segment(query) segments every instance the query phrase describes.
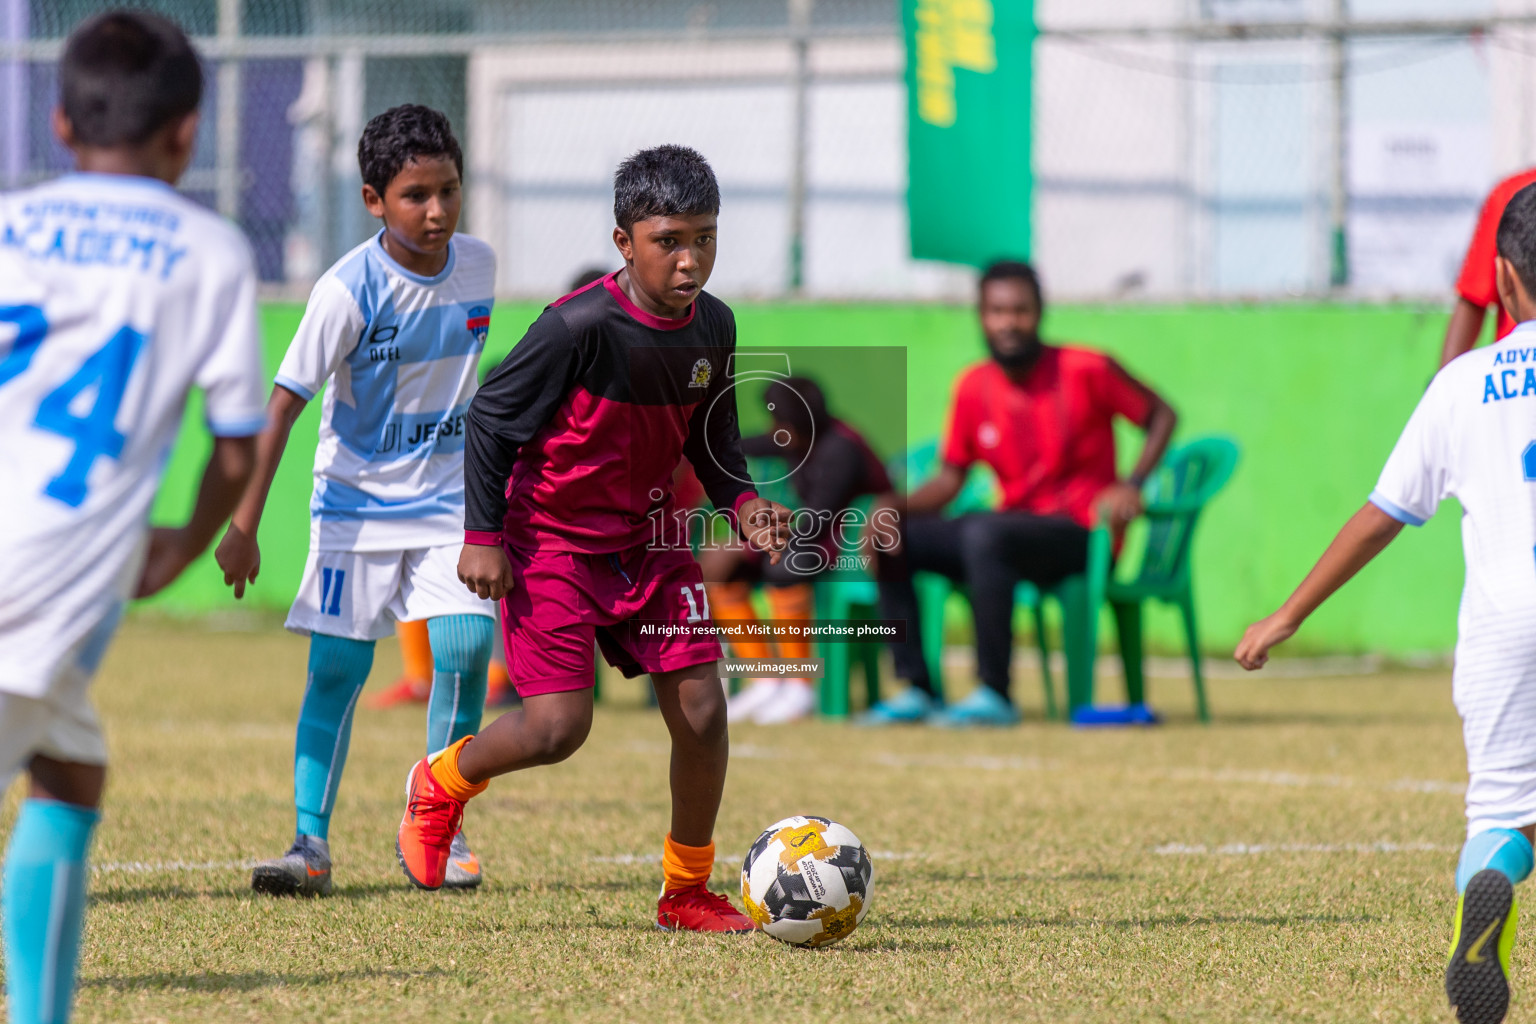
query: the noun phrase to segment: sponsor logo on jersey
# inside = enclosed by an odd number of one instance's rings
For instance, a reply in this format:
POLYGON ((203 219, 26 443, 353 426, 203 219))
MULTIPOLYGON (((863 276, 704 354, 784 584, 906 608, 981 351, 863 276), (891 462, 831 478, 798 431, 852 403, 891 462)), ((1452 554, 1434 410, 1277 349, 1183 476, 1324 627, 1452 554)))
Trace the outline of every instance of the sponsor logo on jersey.
POLYGON ((466 327, 479 342, 484 343, 488 335, 488 330, 490 322, 490 310, 484 306, 474 306, 469 311, 469 316, 466 322, 466 327))
POLYGON ((982 448, 996 448, 1000 441, 1000 432, 995 424, 988 422, 984 422, 977 428, 977 439, 982 448))
POLYGON ((708 388, 712 376, 712 364, 706 359, 700 358, 693 365, 688 386, 692 388, 708 388))

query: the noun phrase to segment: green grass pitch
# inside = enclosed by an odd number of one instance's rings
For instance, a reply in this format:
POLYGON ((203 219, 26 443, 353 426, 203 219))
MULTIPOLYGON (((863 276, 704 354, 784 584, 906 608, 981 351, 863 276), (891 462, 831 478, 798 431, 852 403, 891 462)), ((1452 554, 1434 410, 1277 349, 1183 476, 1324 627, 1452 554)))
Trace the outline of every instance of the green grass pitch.
MULTIPOLYGON (((735 895, 739 858, 761 827, 793 812, 828 814, 852 827, 876 855, 873 906, 860 930, 824 952, 791 949, 764 938, 660 934, 652 926, 667 808, 665 730, 634 684, 612 681, 588 745, 566 764, 500 780, 470 808, 466 825, 488 880, 474 895, 426 894, 408 889, 392 855, 405 774, 423 744, 423 710, 359 711, 332 837, 338 893, 324 902, 253 898, 244 864, 282 852, 290 839, 292 731, 305 669, 306 644, 273 628, 228 633, 140 618, 123 630, 94 689, 112 744, 113 772, 96 849, 77 1021, 201 1022, 548 1021, 1419 1021, 1448 1019, 1440 989, 1462 822, 1463 750, 1443 671, 1346 678, 1246 678, 1213 683, 1214 725, 1194 724, 1185 681, 1154 679, 1151 696, 1171 720, 1153 731, 1080 732, 1039 722, 1039 686, 1028 676, 1017 682, 1031 722, 1002 732, 868 731, 830 723, 734 730, 732 768, 719 827, 716 886, 735 895)), ((1524 1018, 1523 981, 1534 976, 1530 941, 1516 945, 1514 1021, 1524 1018)), ((371 689, 390 682, 399 666, 393 643, 380 644, 371 689)), ((20 792, 13 786, 0 825, 9 827, 20 792)))

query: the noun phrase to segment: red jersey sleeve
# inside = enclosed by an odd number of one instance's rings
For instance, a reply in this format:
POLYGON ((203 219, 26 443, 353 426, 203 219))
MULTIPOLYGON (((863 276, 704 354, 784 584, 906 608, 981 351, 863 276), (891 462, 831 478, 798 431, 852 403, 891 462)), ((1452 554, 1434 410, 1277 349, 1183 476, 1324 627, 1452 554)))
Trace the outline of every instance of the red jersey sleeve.
POLYGON ((972 378, 968 372, 956 386, 952 401, 948 428, 942 450, 942 458, 945 463, 964 470, 976 462, 975 442, 976 406, 978 399, 974 388, 967 386, 972 378))
POLYGON ((1496 252, 1496 232, 1508 198, 1502 183, 1489 194, 1483 205, 1456 284, 1456 292, 1468 302, 1484 308, 1497 302, 1494 263, 1496 252))
POLYGON ((1097 389, 1100 399, 1109 409, 1140 427, 1146 427, 1153 408, 1153 392, 1133 377, 1115 359, 1105 356, 1099 364, 1097 389))

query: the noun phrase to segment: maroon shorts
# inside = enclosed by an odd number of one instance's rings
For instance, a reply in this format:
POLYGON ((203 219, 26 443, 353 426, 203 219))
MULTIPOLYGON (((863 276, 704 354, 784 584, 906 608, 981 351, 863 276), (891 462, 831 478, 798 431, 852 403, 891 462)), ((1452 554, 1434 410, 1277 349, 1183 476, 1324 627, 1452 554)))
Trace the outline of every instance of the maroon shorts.
POLYGON ((594 639, 608 662, 628 676, 681 669, 717 660, 723 655, 718 640, 707 630, 710 622, 700 568, 688 550, 651 549, 643 545, 610 555, 546 550, 507 550, 515 586, 502 601, 502 620, 509 676, 522 697, 592 687, 594 680, 594 639))

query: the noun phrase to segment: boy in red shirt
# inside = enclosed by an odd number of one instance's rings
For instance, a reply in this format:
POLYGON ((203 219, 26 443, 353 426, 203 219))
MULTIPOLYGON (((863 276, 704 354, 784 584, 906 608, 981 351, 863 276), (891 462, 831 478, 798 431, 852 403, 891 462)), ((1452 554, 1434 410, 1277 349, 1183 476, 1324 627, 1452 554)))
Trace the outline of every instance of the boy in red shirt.
POLYGON ((940 472, 908 497, 902 551, 880 573, 884 617, 907 620, 906 641, 894 647, 897 673, 913 685, 872 709, 866 719, 875 723, 923 720, 953 726, 1013 724, 1019 717, 1009 696, 1014 590, 1022 579, 1046 588, 1085 569, 1089 529, 1102 517, 1117 531, 1142 511, 1140 487, 1164 453, 1177 419, 1172 407, 1107 356, 1087 349, 1044 345, 1037 334, 1044 306, 1036 274, 1026 262, 1004 261, 989 266, 981 279, 979 313, 991 359, 964 372, 956 387, 940 472), (978 673, 983 684, 963 701, 935 714, 910 574, 914 570, 936 571, 968 586, 975 622, 978 673), (946 519, 936 515, 959 494, 971 465, 984 461, 995 473, 1003 496, 999 511, 946 519), (1113 425, 1116 415, 1131 421, 1148 434, 1142 453, 1128 479, 1117 478, 1113 425))
POLYGON ((1495 186, 1484 203, 1456 285, 1457 300, 1448 324, 1440 362, 1441 367, 1474 347, 1483 327, 1487 307, 1492 306, 1496 309, 1496 340, 1501 340, 1514 329, 1515 323, 1501 303, 1495 282, 1496 234, 1500 220, 1510 199, 1525 186, 1536 181, 1536 169, 1530 169, 1508 177, 1495 186))
POLYGON ((615 241, 626 266, 551 304, 477 393, 466 418, 466 533, 458 576, 478 596, 500 600, 509 673, 524 703, 486 728, 415 764, 396 850, 408 880, 422 889, 440 888, 464 805, 497 775, 566 759, 582 745, 592 724, 593 640, 627 676, 649 673, 672 740, 672 820, 663 851, 664 888, 658 904, 657 926, 668 930, 751 931, 754 923, 706 887, 714 861, 713 831, 728 762, 725 698, 716 668, 721 648, 711 633, 703 577, 688 547, 650 546, 655 517, 674 514, 671 480, 685 454, 717 509, 734 514, 751 544, 777 561, 789 537, 789 510, 757 496, 746 470, 728 372, 736 342, 730 308, 702 290, 714 263, 720 191, 705 158, 682 146, 663 146, 639 152, 622 163, 615 177, 615 241))

